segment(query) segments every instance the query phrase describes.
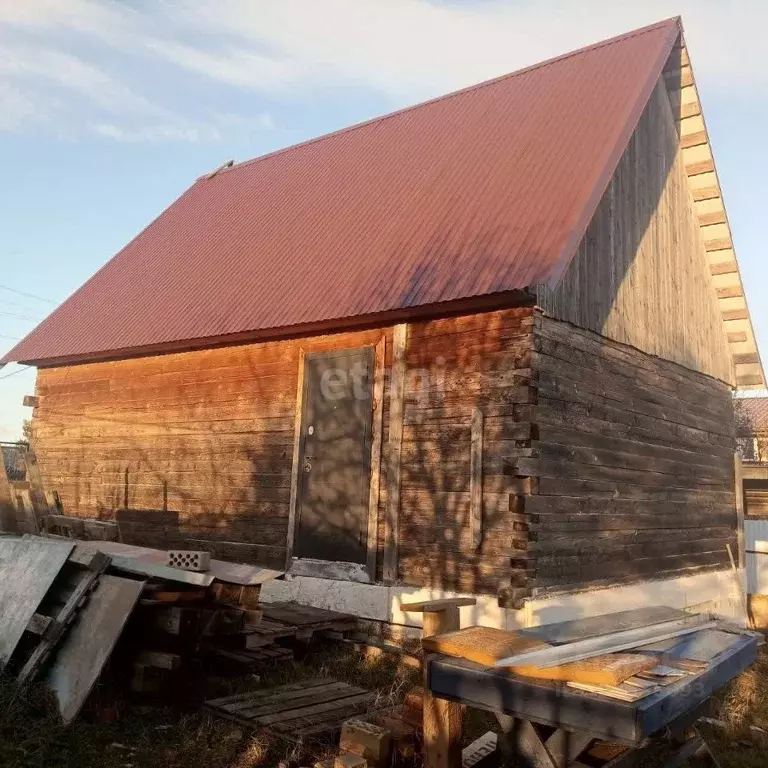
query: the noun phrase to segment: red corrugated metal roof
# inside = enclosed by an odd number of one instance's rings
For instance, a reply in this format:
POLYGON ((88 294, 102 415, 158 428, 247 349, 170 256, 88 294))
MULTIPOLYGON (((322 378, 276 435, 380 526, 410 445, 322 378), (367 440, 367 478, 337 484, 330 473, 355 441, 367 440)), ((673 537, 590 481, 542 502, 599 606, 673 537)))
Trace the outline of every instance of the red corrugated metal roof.
POLYGON ((405 110, 237 165, 211 178, 200 179, 2 360, 28 361, 86 358, 186 342, 189 347, 236 334, 291 329, 335 320, 341 326, 361 317, 495 294, 559 280, 587 226, 680 32, 675 18, 405 110))

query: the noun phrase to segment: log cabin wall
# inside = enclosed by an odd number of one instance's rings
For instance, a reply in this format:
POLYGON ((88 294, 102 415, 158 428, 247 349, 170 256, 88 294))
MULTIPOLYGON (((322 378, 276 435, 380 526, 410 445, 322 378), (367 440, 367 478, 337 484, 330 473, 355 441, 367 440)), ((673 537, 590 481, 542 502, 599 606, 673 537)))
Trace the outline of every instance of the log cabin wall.
POLYGON ((524 501, 534 540, 529 544, 536 570, 529 585, 544 594, 689 574, 728 567, 727 542, 736 550, 736 516, 734 494, 734 420, 729 387, 717 380, 563 322, 536 315, 531 366, 539 388, 535 417, 539 439, 533 441, 534 458, 518 461, 518 473, 538 478, 537 493, 524 501))
MULTIPOLYGON (((34 442, 46 486, 59 492, 66 513, 119 520, 124 541, 148 546, 206 548, 219 557, 283 568, 286 555, 297 389, 301 353, 375 345, 386 336, 382 458, 378 511, 377 580, 383 580, 386 528, 393 328, 389 328, 38 370, 38 405, 34 412, 34 442)), ((532 392, 528 385, 533 308, 520 308, 407 325, 396 579, 406 584, 494 594, 514 577, 512 558, 521 545, 522 516, 514 512, 515 500, 527 483, 514 477, 513 461, 530 453, 532 392), (482 411, 482 529, 479 546, 473 545, 471 525, 472 418, 477 410, 482 411)))
POLYGON ((523 515, 515 513, 515 499, 527 489, 527 481, 514 477, 515 460, 530 454, 531 422, 536 392, 529 386, 533 312, 529 307, 469 316, 443 319, 409 326, 406 357, 407 365, 403 437, 400 514, 399 580, 406 585, 432 586, 479 594, 496 594, 517 578, 516 559, 526 548, 523 515), (471 425, 474 411, 482 412, 482 530, 478 547, 472 541, 471 425))
POLYGON ((538 303, 549 315, 567 321, 729 383, 734 381, 733 365, 699 221, 689 186, 681 146, 664 81, 658 83, 574 258, 556 289, 537 287, 538 303))
MULTIPOLYGON (((34 440, 46 487, 58 490, 66 513, 117 519, 126 542, 148 546, 210 549, 217 557, 281 568, 285 566, 297 389, 301 349, 310 352, 375 345, 384 337, 390 361, 392 328, 280 341, 39 370, 37 382, 38 405, 33 418, 34 440)), ((384 424, 388 413, 388 383, 385 376, 384 424)))

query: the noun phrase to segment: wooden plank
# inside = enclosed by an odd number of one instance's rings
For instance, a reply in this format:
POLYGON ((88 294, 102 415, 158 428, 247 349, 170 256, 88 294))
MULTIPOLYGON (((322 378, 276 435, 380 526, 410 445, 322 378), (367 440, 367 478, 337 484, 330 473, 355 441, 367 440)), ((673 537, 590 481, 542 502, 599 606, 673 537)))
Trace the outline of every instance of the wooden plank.
POLYGON ((30 495, 35 513, 35 529, 39 531, 39 523, 45 515, 58 512, 50 508, 46 496, 41 473, 36 454, 31 448, 25 451, 24 457, 27 473, 27 478, 30 484, 30 495))
POLYGON ((6 666, 18 643, 48 591, 58 576, 74 547, 74 543, 59 541, 12 539, 0 539, 0 634, 0 671, 6 666))
POLYGON ((547 643, 559 645, 603 636, 607 634, 651 626, 687 618, 691 615, 680 610, 664 606, 650 606, 641 608, 533 627, 520 630, 520 634, 526 637, 536 638, 547 643))
POLYGON ((483 517, 482 513, 483 485, 483 413, 479 408, 475 408, 472 413, 471 430, 470 489, 470 498, 471 541, 473 549, 478 549, 482 543, 483 537, 483 517))
POLYGON ((694 615, 686 618, 652 626, 638 628, 594 638, 573 642, 566 645, 515 654, 498 661, 495 666, 512 666, 533 665, 543 667, 569 663, 595 657, 607 653, 613 653, 634 648, 640 645, 699 631, 716 625, 707 615, 694 615))
POLYGON ((421 640, 424 650, 465 659, 489 666, 494 666, 498 660, 519 652, 549 647, 547 643, 535 637, 528 637, 519 632, 513 632, 489 627, 474 626, 454 631, 425 637, 421 640))
POLYGON ((401 478, 401 460, 405 386, 408 325, 403 323, 395 326, 393 341, 393 357, 390 390, 389 429, 389 440, 387 458, 387 504, 385 518, 385 536, 383 560, 383 579, 385 584, 394 584, 398 578, 398 548, 401 478))
POLYGON ((715 629, 704 630, 679 638, 674 638, 638 647, 635 652, 644 653, 660 654, 674 664, 672 660, 677 659, 705 662, 710 662, 733 646, 734 634, 715 629))
POLYGON ((703 161, 687 164, 685 167, 686 175, 691 176, 700 175, 706 173, 710 173, 714 172, 714 164, 712 160, 703 161))
POLYGON ((302 418, 306 384, 306 353, 302 347, 299 354, 298 369, 298 375, 295 405, 293 414, 294 422, 294 432, 290 482, 290 494, 285 566, 286 572, 290 569, 293 557, 293 551, 298 525, 299 483, 301 468, 302 418))
POLYGON ((435 613, 455 608, 472 606, 476 605, 476 598, 470 597, 465 598, 447 598, 401 604, 401 610, 405 612, 435 613))
POLYGON ((10 484, 5 467, 5 462, 3 456, 3 449, 0 445, 0 532, 17 532, 16 513, 16 507, 10 484))
POLYGON ((734 274, 738 273, 738 266, 736 260, 730 260, 722 262, 710 264, 710 273, 713 275, 734 274))
POLYGON ((386 335, 382 335, 375 348, 374 379, 372 396, 373 400, 373 416, 371 444, 371 463, 369 487, 367 550, 366 569, 371 580, 375 582, 378 545, 378 517, 381 471, 385 379, 386 369, 386 335))
POLYGON ((746 563, 744 522, 745 518, 744 491, 742 467, 742 462, 739 454, 734 452, 734 503, 736 514, 737 551, 738 565, 739 569, 743 569, 746 563))
MULTIPOLYGON (((461 761, 461 745, 463 729, 463 710, 460 704, 437 697, 430 691, 428 669, 425 664, 424 673, 423 717, 423 736, 424 764, 426 768, 457 768, 461 761)), ((424 638, 456 631, 460 628, 459 609, 455 606, 435 611, 425 611, 422 637, 424 638)))
POLYGON ((693 199, 697 202, 707 200, 719 198, 721 194, 718 186, 710 186, 708 187, 703 187, 692 190, 693 199))
POLYGON ((140 596, 144 582, 105 575, 100 580, 98 587, 91 595, 86 606, 80 611, 78 619, 61 643, 46 679, 57 699, 63 723, 67 724, 76 718, 98 678, 140 596))

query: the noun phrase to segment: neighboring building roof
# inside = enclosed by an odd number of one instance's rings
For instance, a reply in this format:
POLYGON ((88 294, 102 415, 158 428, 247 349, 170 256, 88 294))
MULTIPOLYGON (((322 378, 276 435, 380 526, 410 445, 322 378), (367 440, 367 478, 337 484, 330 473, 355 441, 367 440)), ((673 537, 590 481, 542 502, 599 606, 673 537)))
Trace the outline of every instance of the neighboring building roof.
POLYGON ((736 409, 736 428, 738 436, 750 436, 768 432, 768 397, 746 397, 736 399, 734 402, 736 409))
POLYGON ((199 347, 207 344, 347 327, 369 320, 443 311, 457 305, 469 309, 512 299, 531 285, 557 283, 570 262, 681 32, 679 19, 672 19, 470 88, 240 164, 200 179, 3 359, 45 364, 199 347))

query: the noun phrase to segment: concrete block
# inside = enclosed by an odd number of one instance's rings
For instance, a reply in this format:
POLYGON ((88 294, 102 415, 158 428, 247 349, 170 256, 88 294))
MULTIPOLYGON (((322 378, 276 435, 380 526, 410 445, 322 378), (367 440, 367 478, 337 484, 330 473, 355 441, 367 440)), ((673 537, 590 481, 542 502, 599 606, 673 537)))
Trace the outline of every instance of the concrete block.
POLYGON ((209 570, 211 557, 209 552, 186 550, 170 550, 167 554, 168 558, 167 563, 168 566, 195 572, 205 572, 209 570))
POLYGON ((346 754, 342 754, 336 757, 334 763, 334 768, 368 768, 368 763, 365 758, 356 754, 348 753, 346 754))
POLYGON ((388 764, 391 745, 391 734, 388 729, 360 719, 352 719, 345 722, 342 727, 339 748, 342 753, 350 753, 362 756, 373 766, 383 766, 388 764))

